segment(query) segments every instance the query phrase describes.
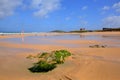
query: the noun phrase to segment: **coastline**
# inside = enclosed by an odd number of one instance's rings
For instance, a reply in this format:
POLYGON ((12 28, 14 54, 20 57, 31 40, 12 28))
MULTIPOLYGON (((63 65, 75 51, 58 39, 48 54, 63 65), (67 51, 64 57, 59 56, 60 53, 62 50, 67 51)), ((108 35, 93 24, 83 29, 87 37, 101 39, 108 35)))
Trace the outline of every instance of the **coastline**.
POLYGON ((92 32, 78 33, 64 33, 50 32, 42 32, 40 33, 0 33, 0 38, 8 38, 21 37, 21 34, 23 34, 25 36, 54 36, 57 35, 55 36, 60 35, 120 35, 120 32, 92 32))

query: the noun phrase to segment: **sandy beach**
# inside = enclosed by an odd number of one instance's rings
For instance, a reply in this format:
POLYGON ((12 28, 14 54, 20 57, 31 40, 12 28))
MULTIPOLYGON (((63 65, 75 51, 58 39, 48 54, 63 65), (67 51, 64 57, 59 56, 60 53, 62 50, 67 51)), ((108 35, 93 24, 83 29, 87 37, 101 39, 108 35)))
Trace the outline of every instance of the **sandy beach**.
POLYGON ((21 34, 7 35, 0 35, 0 80, 120 80, 120 32, 92 32, 88 33, 48 33, 36 34, 38 33, 32 34, 24 34, 24 41, 22 41, 23 36, 22 38, 21 34), (26 59, 26 57, 30 54, 34 55, 38 53, 47 51, 48 52, 55 50, 62 50, 60 49, 65 49, 71 52, 72 56, 67 59, 64 64, 60 65, 59 65, 53 70, 47 73, 32 73, 27 69, 32 65, 33 61, 31 60, 26 59), (88 46, 95 45, 106 45, 106 48, 92 48, 88 46))

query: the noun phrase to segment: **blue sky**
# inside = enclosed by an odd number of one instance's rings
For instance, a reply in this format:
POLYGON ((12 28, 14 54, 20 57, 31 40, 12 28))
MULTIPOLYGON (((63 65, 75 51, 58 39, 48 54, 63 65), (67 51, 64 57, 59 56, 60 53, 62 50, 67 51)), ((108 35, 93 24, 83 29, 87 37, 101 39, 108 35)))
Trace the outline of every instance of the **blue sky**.
POLYGON ((101 29, 104 27, 120 27, 120 0, 0 0, 0 32, 5 32, 3 31, 12 32, 19 32, 23 30, 26 32, 43 32, 55 30, 63 30, 67 31, 74 30, 79 30, 80 28, 93 29, 101 29))

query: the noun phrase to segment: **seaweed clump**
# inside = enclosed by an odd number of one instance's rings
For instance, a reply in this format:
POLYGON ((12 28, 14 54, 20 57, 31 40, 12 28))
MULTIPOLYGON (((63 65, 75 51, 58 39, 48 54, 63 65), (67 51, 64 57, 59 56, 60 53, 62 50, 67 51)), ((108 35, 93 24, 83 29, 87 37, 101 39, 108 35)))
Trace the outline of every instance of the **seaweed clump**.
POLYGON ((104 45, 93 45, 88 47, 92 48, 106 48, 108 46, 104 45))
POLYGON ((28 68, 31 72, 35 73, 36 72, 46 72, 50 71, 56 67, 56 65, 54 64, 50 64, 44 61, 39 61, 39 62, 34 64, 34 66, 33 66, 29 68, 28 68))
POLYGON ((65 50, 61 50, 57 51, 54 51, 54 55, 56 63, 59 64, 64 63, 66 57, 71 56, 71 53, 65 50))
POLYGON ((35 56, 31 56, 31 55, 26 58, 28 58, 32 59, 36 58, 39 60, 35 63, 34 63, 32 67, 31 67, 27 69, 34 73, 43 72, 47 72, 52 70, 57 67, 57 64, 63 64, 65 60, 66 57, 71 56, 71 53, 69 51, 65 50, 55 50, 57 51, 53 51, 50 53, 44 52, 40 54, 38 54, 35 56))

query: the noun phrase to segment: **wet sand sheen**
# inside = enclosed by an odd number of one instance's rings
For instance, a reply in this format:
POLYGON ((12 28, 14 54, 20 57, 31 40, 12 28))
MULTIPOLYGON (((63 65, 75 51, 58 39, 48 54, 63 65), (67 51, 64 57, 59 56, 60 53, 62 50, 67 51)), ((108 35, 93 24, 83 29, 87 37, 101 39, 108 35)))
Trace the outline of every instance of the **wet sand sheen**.
MULTIPOLYGON (((117 48, 112 47, 108 48, 92 48, 86 47, 89 45, 94 44, 103 44, 104 42, 105 41, 88 40, 90 41, 84 40, 58 40, 56 41, 52 39, 48 39, 50 40, 46 40, 47 41, 51 40, 52 41, 56 43, 58 45, 46 44, 25 44, 10 42, 0 41, 0 80, 10 80, 8 79, 15 80, 71 80, 69 79, 74 80, 120 80, 120 47, 115 47, 117 48), (64 64, 60 65, 54 70, 47 73, 36 73, 34 74, 28 71, 27 68, 31 66, 32 61, 26 59, 25 57, 30 54, 35 54, 39 52, 46 51, 50 51, 55 50, 57 49, 66 49, 72 52, 73 54, 72 56, 68 58, 64 64), (87 46, 83 47, 78 46, 76 47, 72 47, 61 45, 59 45, 59 43, 62 44, 86 44, 87 46)), ((119 41, 117 42, 112 42, 113 44, 116 43, 119 45, 119 41)), ((109 43, 111 43, 110 41, 109 43)))

